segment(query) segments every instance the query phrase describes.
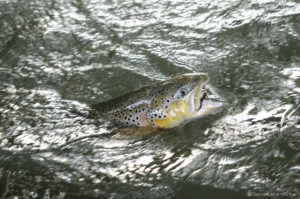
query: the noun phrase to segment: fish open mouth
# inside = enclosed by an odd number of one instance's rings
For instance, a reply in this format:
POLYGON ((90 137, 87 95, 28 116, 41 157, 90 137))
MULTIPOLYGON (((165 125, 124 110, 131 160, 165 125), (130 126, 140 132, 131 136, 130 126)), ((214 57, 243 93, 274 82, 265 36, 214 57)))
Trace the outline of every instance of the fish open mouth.
POLYGON ((192 112, 197 116, 203 116, 207 114, 212 114, 221 111, 224 105, 223 103, 219 102, 213 101, 209 98, 209 94, 206 93, 205 85, 206 85, 209 80, 209 78, 208 78, 203 82, 201 82, 201 85, 197 86, 194 90, 191 97, 192 112))
POLYGON ((222 110, 223 106, 224 106, 223 103, 219 102, 212 101, 208 99, 206 100, 204 99, 202 103, 200 108, 199 109, 196 114, 198 115, 196 116, 204 116, 204 115, 216 113, 222 110))

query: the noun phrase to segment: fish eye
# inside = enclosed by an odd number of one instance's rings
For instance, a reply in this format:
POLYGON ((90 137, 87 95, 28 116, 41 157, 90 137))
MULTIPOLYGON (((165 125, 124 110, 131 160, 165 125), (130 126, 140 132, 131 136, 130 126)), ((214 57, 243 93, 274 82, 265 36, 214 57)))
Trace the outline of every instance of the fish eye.
POLYGON ((182 96, 185 96, 186 94, 186 93, 183 89, 181 92, 182 96))

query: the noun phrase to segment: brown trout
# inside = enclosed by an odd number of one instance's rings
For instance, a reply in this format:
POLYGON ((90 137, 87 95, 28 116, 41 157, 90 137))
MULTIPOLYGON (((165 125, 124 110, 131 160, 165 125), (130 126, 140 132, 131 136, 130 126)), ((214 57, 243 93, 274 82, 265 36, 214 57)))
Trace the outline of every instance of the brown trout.
POLYGON ((175 127, 187 120, 204 116, 218 111, 222 108, 222 103, 201 99, 203 92, 203 87, 209 80, 209 76, 204 73, 192 73, 190 74, 185 74, 141 88, 135 91, 108 101, 93 105, 92 108, 96 111, 96 115, 102 118, 122 127, 141 127, 161 129, 162 128, 170 128, 175 127))

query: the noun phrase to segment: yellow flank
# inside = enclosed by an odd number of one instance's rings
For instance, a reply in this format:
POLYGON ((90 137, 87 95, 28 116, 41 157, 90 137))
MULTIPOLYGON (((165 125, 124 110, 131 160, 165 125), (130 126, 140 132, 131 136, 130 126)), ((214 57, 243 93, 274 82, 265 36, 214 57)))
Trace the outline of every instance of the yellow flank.
POLYGON ((174 101, 169 107, 168 112, 165 112, 166 118, 160 119, 154 119, 154 122, 157 127, 162 128, 171 128, 179 125, 182 121, 186 119, 188 115, 190 115, 189 111, 188 110, 188 105, 185 100, 177 100, 179 101, 174 101))

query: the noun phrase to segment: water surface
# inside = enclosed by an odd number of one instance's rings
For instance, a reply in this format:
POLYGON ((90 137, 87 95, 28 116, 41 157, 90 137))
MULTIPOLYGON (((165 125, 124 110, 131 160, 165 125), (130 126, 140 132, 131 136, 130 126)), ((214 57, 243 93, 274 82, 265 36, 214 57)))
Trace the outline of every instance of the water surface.
POLYGON ((300 169, 299 160, 300 119, 300 3, 296 1, 273 0, 255 1, 242 0, 194 1, 133 1, 129 0, 119 1, 112 0, 68 1, 9 0, 0 2, 0 196, 4 198, 205 198, 246 198, 252 194, 273 193, 272 198, 299 198, 300 169), (86 116, 90 109, 88 105, 115 97, 154 82, 167 79, 188 72, 206 72, 211 76, 210 91, 226 102, 226 107, 221 113, 189 122, 177 128, 161 133, 144 136, 100 136, 110 132, 86 116))

